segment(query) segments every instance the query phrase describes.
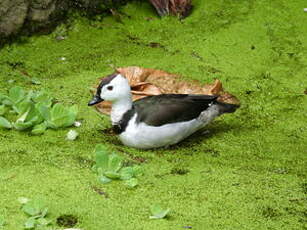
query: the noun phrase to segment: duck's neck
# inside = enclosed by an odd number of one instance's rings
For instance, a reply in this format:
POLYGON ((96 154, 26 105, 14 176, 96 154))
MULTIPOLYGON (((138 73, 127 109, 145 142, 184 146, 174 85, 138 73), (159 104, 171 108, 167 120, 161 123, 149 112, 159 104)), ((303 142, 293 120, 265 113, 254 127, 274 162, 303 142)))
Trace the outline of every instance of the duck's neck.
POLYGON ((112 124, 115 124, 119 122, 122 118, 125 113, 132 108, 132 96, 130 93, 130 95, 124 98, 122 98, 116 101, 112 102, 111 117, 112 124))

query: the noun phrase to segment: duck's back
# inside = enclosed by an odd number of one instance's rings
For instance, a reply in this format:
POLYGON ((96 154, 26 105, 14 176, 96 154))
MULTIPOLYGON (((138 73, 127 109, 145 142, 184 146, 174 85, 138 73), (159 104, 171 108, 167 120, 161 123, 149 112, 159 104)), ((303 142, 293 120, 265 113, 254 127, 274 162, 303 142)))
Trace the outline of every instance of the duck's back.
POLYGON ((146 97, 141 99, 134 102, 134 109, 138 115, 136 121, 137 123, 143 122, 151 126, 159 126, 167 124, 190 121, 197 118, 200 114, 216 101, 217 96, 209 95, 199 95, 177 94, 161 94, 163 95, 152 96, 146 97))

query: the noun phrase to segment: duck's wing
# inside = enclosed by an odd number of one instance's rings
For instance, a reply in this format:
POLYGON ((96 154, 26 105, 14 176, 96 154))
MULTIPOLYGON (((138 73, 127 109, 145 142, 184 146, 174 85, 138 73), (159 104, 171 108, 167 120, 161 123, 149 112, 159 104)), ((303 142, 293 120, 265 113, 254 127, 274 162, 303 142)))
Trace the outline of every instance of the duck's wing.
POLYGON ((155 126, 160 126, 166 124, 187 121, 192 120, 198 117, 202 111, 206 110, 217 98, 217 96, 207 95, 199 95, 177 94, 161 94, 163 95, 152 96, 146 97, 141 99, 134 102, 134 108, 138 115, 137 118, 137 122, 144 122, 148 125, 155 126))

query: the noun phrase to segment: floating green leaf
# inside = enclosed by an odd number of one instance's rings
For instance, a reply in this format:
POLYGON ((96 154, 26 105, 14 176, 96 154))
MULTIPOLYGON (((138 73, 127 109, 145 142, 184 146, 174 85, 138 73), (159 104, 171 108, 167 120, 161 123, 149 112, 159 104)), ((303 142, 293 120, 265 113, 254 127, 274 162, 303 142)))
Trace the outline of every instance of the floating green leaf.
POLYGON ((32 97, 33 101, 36 103, 41 104, 39 105, 44 105, 48 107, 51 107, 53 98, 46 92, 44 91, 40 91, 35 93, 34 93, 32 97))
POLYGON ((9 91, 9 97, 12 102, 17 103, 22 100, 25 96, 25 91, 20 87, 16 86, 12 88, 9 91))
POLYGON ((33 217, 29 217, 31 218, 28 218, 24 225, 24 228, 27 229, 31 229, 35 228, 36 223, 36 219, 33 217))
POLYGON ((47 218, 38 218, 37 221, 36 221, 39 226, 46 226, 50 224, 51 222, 52 221, 45 219, 47 218))
POLYGON ((138 179, 136 178, 133 178, 129 179, 125 181, 125 185, 131 188, 133 188, 137 186, 138 184, 138 179))
POLYGON ((95 167, 96 169, 101 168, 102 173, 103 172, 108 170, 109 155, 107 151, 107 149, 104 145, 100 144, 98 144, 95 149, 95 160, 96 162, 95 167))
POLYGON ((109 157, 108 167, 108 170, 113 172, 117 172, 121 169, 122 165, 122 158, 118 156, 119 155, 113 153, 113 155, 112 153, 109 157))
POLYGON ((100 181, 105 184, 110 182, 113 180, 125 180, 128 182, 125 184, 129 187, 135 187, 138 183, 137 179, 133 177, 140 174, 140 168, 139 166, 127 167, 123 167, 123 158, 114 153, 110 154, 109 154, 108 150, 104 145, 100 144, 96 146, 95 151, 95 159, 96 163, 93 168, 98 174, 99 178, 100 181))
POLYGON ((21 115, 25 113, 30 110, 30 106, 34 103, 28 100, 23 100, 17 103, 12 106, 13 110, 19 115, 21 115))
POLYGON ((41 217, 45 217, 46 216, 48 212, 48 208, 46 207, 44 208, 43 208, 41 213, 40 216, 41 217))
POLYGON ((10 128, 12 128, 12 124, 6 119, 5 118, 0 116, 0 128, 12 129, 10 128))
POLYGON ((120 172, 120 179, 123 180, 128 180, 134 177, 134 172, 133 167, 125 167, 121 169, 120 172))
POLYGON ((41 123, 44 119, 41 115, 38 110, 34 105, 34 104, 30 106, 29 111, 26 117, 26 118, 25 122, 26 121, 32 122, 34 126, 35 125, 41 123))
POLYGON ((38 103, 36 106, 36 107, 40 114, 44 119, 45 121, 49 121, 51 119, 51 115, 49 107, 46 105, 38 103))
POLYGON ((133 170, 133 175, 134 177, 139 176, 143 174, 143 170, 142 170, 141 166, 137 165, 133 165, 135 166, 132 166, 133 170))
POLYGON ((22 131, 28 129, 33 126, 33 123, 31 122, 26 122, 18 121, 14 123, 14 128, 17 130, 22 131))
POLYGON ((22 210, 23 211, 27 214, 31 216, 45 216, 47 214, 47 210, 43 203, 41 201, 37 200, 31 200, 29 201, 23 205, 22 210))
POLYGON ((0 94, 0 103, 3 103, 1 102, 7 98, 7 96, 1 93, 0 94))
POLYGON ((105 174, 104 175, 109 178, 112 179, 120 179, 120 174, 116 172, 112 171, 107 171, 103 173, 105 174))
POLYGON ((64 107, 62 104, 55 104, 52 108, 50 112, 50 118, 51 119, 47 120, 48 124, 48 126, 54 129, 55 129, 72 126, 75 121, 77 115, 76 106, 73 106, 69 108, 64 107))
POLYGON ((44 123, 39 124, 34 126, 31 132, 32 134, 36 135, 40 135, 44 133, 46 131, 47 127, 46 123, 42 122, 44 123))
POLYGON ((170 210, 171 209, 164 209, 159 205, 155 204, 150 207, 150 209, 152 216, 148 217, 151 219, 161 219, 166 217, 170 210))
POLYGON ((15 86, 9 90, 8 96, 0 93, 0 116, 9 115, 9 118, 15 117, 12 122, 3 117, 0 122, 0 127, 5 128, 14 128, 21 131, 33 128, 32 129, 32 133, 36 135, 44 133, 47 128, 51 128, 55 129, 68 127, 73 125, 75 121, 77 114, 77 106, 66 107, 60 104, 59 103, 53 106, 52 105, 53 98, 48 95, 45 91, 41 91, 37 92, 31 91, 25 92, 21 87, 15 86))
POLYGON ((103 175, 100 175, 99 178, 100 182, 104 184, 110 183, 112 180, 107 177, 103 175))
POLYGON ((46 229, 45 226, 49 225, 50 221, 45 218, 47 214, 48 210, 41 201, 37 200, 30 200, 27 198, 22 197, 17 200, 23 205, 22 207, 22 211, 28 215, 30 216, 25 223, 24 226, 25 229, 46 229))
POLYGON ((5 115, 5 114, 7 111, 7 107, 4 105, 0 105, 0 116, 5 115))

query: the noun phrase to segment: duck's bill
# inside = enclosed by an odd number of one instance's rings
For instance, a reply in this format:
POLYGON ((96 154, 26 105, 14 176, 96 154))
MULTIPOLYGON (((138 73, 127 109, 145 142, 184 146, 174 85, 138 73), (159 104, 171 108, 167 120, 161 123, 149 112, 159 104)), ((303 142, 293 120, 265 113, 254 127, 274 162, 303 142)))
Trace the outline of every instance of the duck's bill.
POLYGON ((98 96, 94 96, 92 100, 88 103, 88 106, 92 106, 101 102, 105 100, 102 99, 98 96))

